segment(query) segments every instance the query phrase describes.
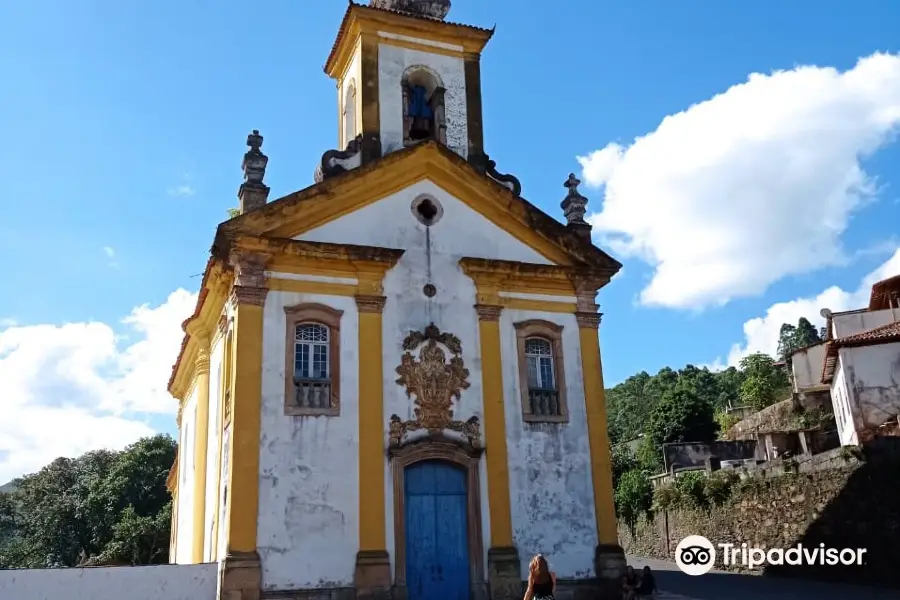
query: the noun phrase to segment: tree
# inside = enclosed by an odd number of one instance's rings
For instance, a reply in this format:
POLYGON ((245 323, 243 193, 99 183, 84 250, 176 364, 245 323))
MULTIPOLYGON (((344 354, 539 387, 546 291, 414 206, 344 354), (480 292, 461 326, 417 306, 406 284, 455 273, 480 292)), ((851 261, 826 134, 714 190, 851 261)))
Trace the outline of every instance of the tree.
POLYGON ((682 442, 710 442, 714 440, 720 427, 715 420, 713 407, 691 390, 683 387, 679 387, 664 396, 651 415, 647 430, 647 434, 657 448, 665 443, 682 442))
POLYGON ((0 497, 0 568, 39 568, 76 566, 86 559, 113 554, 137 564, 165 563, 169 558, 159 548, 167 549, 172 501, 164 484, 175 455, 175 443, 168 435, 142 439, 120 452, 102 451, 89 452, 76 459, 59 458, 38 472, 18 480, 15 491, 0 497))
POLYGON ((776 366, 773 358, 765 353, 755 353, 745 357, 740 361, 740 366, 745 375, 745 379, 741 386, 741 394, 743 401, 753 406, 756 410, 760 410, 776 402, 780 393, 787 393, 786 389, 789 385, 785 372, 776 366))
POLYGON ((239 208, 230 208, 226 210, 228 215, 229 220, 237 217, 240 216, 241 212, 239 208))
POLYGON ((777 353, 779 358, 784 361, 787 365, 791 365, 791 357, 793 353, 797 351, 818 343, 822 341, 823 337, 820 333, 811 323, 807 318, 801 317, 798 321, 797 327, 786 323, 782 325, 779 333, 779 337, 777 353))
POLYGON ((651 484, 646 474, 640 470, 632 470, 624 473, 614 494, 614 500, 617 516, 629 526, 632 532, 639 517, 651 510, 653 497, 651 484))

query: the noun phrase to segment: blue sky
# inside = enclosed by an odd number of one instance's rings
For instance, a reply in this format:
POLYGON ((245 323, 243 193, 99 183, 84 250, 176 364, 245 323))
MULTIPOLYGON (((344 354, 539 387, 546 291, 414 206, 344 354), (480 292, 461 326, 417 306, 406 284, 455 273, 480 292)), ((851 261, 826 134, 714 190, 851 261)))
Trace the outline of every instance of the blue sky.
MULTIPOLYGON (((482 59, 486 147, 500 170, 520 177, 525 197, 559 219, 566 175, 572 170, 584 178, 599 242, 625 263, 624 273, 601 293, 605 376, 611 385, 638 371, 695 364, 725 364, 750 350, 767 348, 781 318, 814 317, 825 300, 835 309, 863 301, 867 280, 900 267, 896 226, 900 212, 900 146, 893 141, 900 121, 899 3, 888 1, 703 2, 575 1, 561 3, 455 0, 449 20, 498 28, 482 59), (888 55, 857 64, 878 51, 888 55)), ((255 127, 264 134, 272 199, 308 186, 321 152, 336 146, 335 87, 321 70, 347 3, 271 1, 249 8, 246 2, 37 1, 4 5, 0 22, 0 62, 5 84, 0 104, 6 142, 0 150, 0 242, 6 294, 0 295, 0 375, 17 377, 10 402, 20 416, 0 434, 0 476, 40 465, 50 452, 79 452, 98 444, 120 444, 151 429, 173 431, 171 405, 160 409, 180 312, 196 290, 216 225, 235 203, 246 134, 255 127), (36 418, 58 420, 60 433, 82 422, 75 440, 28 437, 36 418)))

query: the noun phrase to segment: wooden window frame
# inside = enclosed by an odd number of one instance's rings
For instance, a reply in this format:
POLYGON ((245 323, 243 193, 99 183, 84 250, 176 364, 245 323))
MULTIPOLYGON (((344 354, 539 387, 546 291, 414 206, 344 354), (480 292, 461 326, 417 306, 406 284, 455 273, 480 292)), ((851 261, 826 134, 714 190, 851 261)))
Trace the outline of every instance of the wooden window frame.
POLYGON ((340 327, 343 311, 322 304, 312 303, 305 303, 285 308, 286 326, 284 414, 288 416, 340 416, 340 357, 340 327), (313 323, 325 326, 329 331, 328 351, 331 406, 326 408, 311 408, 299 406, 295 403, 294 360, 296 327, 303 323, 313 323))
POLYGON ((513 324, 516 330, 520 395, 523 420, 530 423, 569 423, 569 414, 567 401, 562 332, 564 327, 546 320, 534 319, 513 324), (529 394, 527 357, 525 351, 526 341, 530 338, 542 338, 550 343, 553 361, 554 376, 558 395, 559 415, 537 415, 532 413, 529 394))

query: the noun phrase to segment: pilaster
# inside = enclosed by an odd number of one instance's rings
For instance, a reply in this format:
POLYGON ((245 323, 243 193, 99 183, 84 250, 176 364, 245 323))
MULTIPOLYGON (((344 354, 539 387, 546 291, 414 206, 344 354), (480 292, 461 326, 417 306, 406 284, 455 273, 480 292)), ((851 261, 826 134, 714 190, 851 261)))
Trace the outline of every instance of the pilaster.
MULTIPOLYGON (((258 568, 258 557, 255 553, 259 497, 259 461, 261 417, 262 355, 263 331, 263 307, 267 293, 265 271, 267 257, 259 254, 237 253, 230 258, 235 272, 235 280, 230 299, 234 313, 232 389, 231 408, 231 432, 228 474, 228 496, 225 510, 227 523, 226 564, 230 556, 240 576, 235 575, 242 586, 253 578, 248 572, 258 568)), ((246 600, 253 597, 242 591, 235 599, 246 600)))
MULTIPOLYGON (((383 369, 382 316, 386 298, 380 295, 357 295, 355 299, 358 308, 359 398, 359 444, 358 448, 359 486, 359 550, 357 554, 354 581, 358 598, 388 598, 390 594, 391 580, 389 555, 386 548, 385 467, 383 389, 383 369)), ((371 286, 372 291, 380 291, 380 279, 378 284, 371 286)))
POLYGON ((206 502, 207 463, 210 375, 210 337, 198 322, 192 322, 188 327, 188 333, 198 340, 198 353, 195 362, 195 371, 197 395, 197 421, 194 426, 195 430, 193 500, 192 562, 196 564, 204 562, 204 549, 206 526, 206 517, 205 512, 206 502))
POLYGON ((519 600, 522 590, 519 556, 513 542, 511 516, 508 459, 500 337, 500 318, 503 306, 488 304, 477 304, 475 308, 479 320, 480 350, 482 365, 482 381, 485 440, 485 453, 491 536, 488 554, 488 583, 491 600, 519 600))

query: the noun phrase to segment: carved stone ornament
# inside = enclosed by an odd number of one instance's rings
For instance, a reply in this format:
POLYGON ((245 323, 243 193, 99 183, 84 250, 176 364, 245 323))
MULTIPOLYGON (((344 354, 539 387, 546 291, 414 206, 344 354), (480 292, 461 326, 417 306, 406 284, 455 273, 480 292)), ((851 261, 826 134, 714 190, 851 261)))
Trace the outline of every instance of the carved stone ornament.
POLYGON ((441 331, 432 323, 422 332, 412 330, 403 342, 404 354, 396 371, 400 376, 395 382, 405 388, 407 397, 415 397, 414 420, 402 421, 399 416, 393 414, 390 420, 390 443, 393 448, 402 445, 407 432, 426 429, 433 436, 439 435, 445 430, 455 431, 464 435, 473 447, 481 448, 480 422, 475 415, 465 422, 454 420, 453 400, 460 400, 462 391, 470 387, 468 380, 469 372, 464 365, 460 340, 452 334, 441 331), (447 351, 451 354, 448 362, 447 351))
POLYGON ((519 197, 522 191, 522 187, 520 182, 515 176, 498 172, 496 168, 496 161, 492 160, 486 153, 482 153, 474 155, 469 159, 471 164, 478 170, 489 178, 510 190, 514 196, 519 197))
POLYGON ((370 0, 370 6, 383 9, 396 11, 435 19, 442 20, 447 16, 451 7, 451 0, 370 0))
POLYGON ((314 175, 314 179, 316 183, 320 183, 326 179, 354 169, 360 167, 362 163, 362 156, 361 152, 363 136, 361 134, 349 141, 344 151, 334 150, 329 150, 324 153, 319 164, 316 169, 314 175))

